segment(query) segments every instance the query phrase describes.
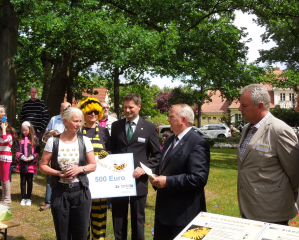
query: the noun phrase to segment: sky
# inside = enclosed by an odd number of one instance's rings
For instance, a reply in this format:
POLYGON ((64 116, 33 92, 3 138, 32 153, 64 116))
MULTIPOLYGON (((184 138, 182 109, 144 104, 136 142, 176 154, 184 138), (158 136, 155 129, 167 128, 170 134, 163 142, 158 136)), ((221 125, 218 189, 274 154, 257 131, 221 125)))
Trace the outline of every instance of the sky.
MULTIPOLYGON (((258 50, 262 49, 267 50, 275 46, 275 43, 271 41, 268 43, 262 43, 261 37, 260 36, 265 32, 265 28, 262 28, 256 25, 253 21, 253 19, 257 17, 254 15, 244 14, 240 11, 236 11, 235 25, 239 28, 242 27, 246 27, 247 29, 248 30, 244 30, 249 33, 246 39, 241 40, 245 41, 250 38, 252 39, 251 42, 245 44, 249 47, 249 49, 247 57, 248 58, 248 62, 253 62, 260 56, 258 50)), ((172 83, 171 78, 162 77, 157 77, 153 78, 148 75, 150 77, 151 81, 151 85, 156 85, 161 89, 165 86, 173 87, 177 86, 181 84, 180 81, 177 80, 173 82, 172 83)), ((279 67, 280 69, 284 69, 284 66, 279 63, 272 67, 279 67)), ((261 67, 264 64, 260 64, 261 67)), ((122 77, 119 78, 122 80, 122 77)))

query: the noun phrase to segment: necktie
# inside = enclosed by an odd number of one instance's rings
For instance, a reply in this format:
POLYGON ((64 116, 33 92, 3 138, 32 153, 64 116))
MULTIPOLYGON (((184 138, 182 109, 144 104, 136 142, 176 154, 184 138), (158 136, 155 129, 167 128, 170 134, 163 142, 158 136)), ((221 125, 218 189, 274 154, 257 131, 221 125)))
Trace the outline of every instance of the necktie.
POLYGON ((133 122, 129 122, 128 120, 129 126, 127 134, 127 138, 128 142, 130 142, 134 133, 133 131, 132 124, 133 126, 133 122))
POLYGON ((175 136, 173 141, 164 158, 162 166, 162 170, 164 168, 165 162, 166 162, 169 155, 176 143, 178 139, 178 138, 179 137, 175 136))
POLYGON ((240 150, 242 159, 242 161, 247 147, 254 134, 255 134, 258 129, 253 125, 252 125, 249 130, 240 147, 240 150))

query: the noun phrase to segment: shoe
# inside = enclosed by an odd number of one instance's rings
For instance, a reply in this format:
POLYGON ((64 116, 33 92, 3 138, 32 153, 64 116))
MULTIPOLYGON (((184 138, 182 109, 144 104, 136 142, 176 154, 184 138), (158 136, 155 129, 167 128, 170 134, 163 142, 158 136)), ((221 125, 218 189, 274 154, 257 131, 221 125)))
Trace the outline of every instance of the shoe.
POLYGON ((31 206, 32 201, 30 200, 32 199, 27 199, 26 202, 26 206, 31 206))
POLYGON ((46 210, 52 208, 50 206, 46 204, 46 205, 40 207, 40 211, 46 210))
POLYGON ((26 199, 22 199, 20 204, 21 206, 25 206, 26 204, 27 199, 26 201, 26 199))

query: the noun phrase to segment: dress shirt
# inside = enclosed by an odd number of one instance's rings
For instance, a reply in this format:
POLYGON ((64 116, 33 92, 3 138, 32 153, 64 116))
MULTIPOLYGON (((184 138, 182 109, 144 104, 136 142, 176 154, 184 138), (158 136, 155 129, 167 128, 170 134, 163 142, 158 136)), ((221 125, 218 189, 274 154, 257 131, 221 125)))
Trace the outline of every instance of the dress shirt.
POLYGON ((52 117, 47 127, 46 126, 46 131, 51 130, 55 130, 59 132, 59 133, 63 133, 63 132, 65 128, 65 126, 64 126, 61 114, 59 115, 55 115, 57 116, 52 117))
MULTIPOLYGON (((132 124, 133 133, 134 133, 137 126, 138 120, 139 122, 139 114, 132 122, 135 124, 132 124)), ((126 134, 127 134, 129 126, 129 121, 126 117, 126 122, 125 126, 126 134)))
MULTIPOLYGON (((184 136, 187 132, 188 134, 188 131, 193 127, 189 127, 186 129, 178 135, 177 136, 178 139, 173 147, 173 149, 184 136)), ((164 158, 172 144, 170 144, 170 145, 165 153, 163 157, 163 162, 164 160, 164 158)))

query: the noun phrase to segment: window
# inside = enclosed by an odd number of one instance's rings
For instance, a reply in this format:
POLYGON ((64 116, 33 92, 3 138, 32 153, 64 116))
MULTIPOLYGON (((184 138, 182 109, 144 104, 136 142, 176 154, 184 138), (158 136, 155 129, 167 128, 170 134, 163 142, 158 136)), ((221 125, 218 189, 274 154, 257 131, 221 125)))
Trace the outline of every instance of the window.
POLYGON ((202 117, 202 120, 205 120, 206 118, 207 117, 202 117))
POLYGON ((294 93, 289 93, 289 101, 293 101, 294 99, 294 93))
POLYGON ((216 117, 213 117, 213 120, 216 120, 216 117))
POLYGON ((285 101, 285 93, 280 93, 280 101, 285 101))
POLYGON ((208 117, 208 120, 211 120, 211 117, 208 117))

